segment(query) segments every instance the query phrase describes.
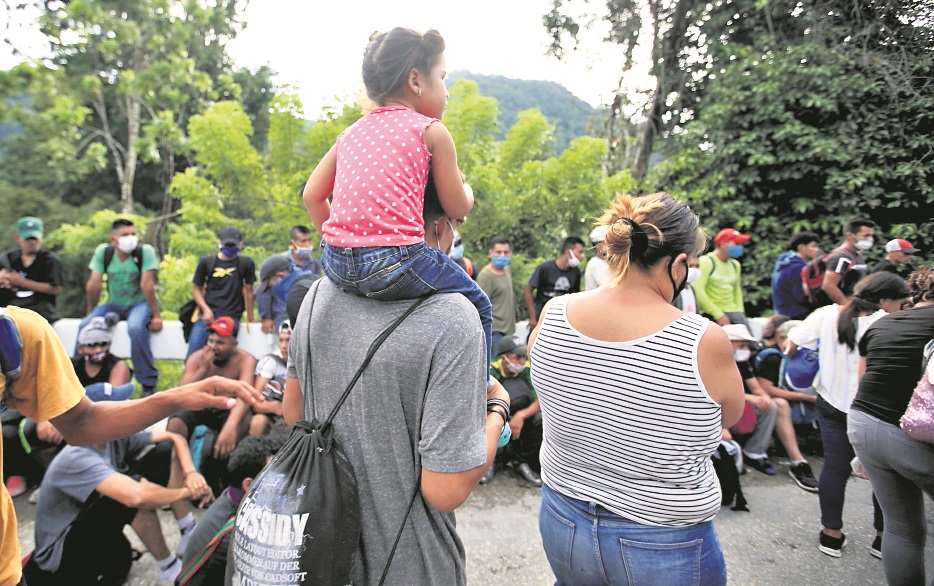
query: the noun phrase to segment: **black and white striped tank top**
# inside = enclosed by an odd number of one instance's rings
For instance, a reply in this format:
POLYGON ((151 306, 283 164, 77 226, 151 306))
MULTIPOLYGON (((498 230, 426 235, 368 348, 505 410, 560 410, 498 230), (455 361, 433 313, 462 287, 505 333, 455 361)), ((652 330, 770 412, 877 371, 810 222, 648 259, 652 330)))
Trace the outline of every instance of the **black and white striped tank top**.
POLYGON ((720 487, 710 459, 721 438, 721 407, 709 397, 697 369, 697 346, 709 322, 703 317, 686 314, 655 334, 625 342, 607 342, 585 337, 567 322, 565 308, 570 295, 552 299, 531 353, 532 379, 540 401, 544 427, 544 438, 541 450, 542 478, 549 487, 571 498, 594 502, 625 518, 642 524, 676 526, 712 520, 721 505, 720 487))

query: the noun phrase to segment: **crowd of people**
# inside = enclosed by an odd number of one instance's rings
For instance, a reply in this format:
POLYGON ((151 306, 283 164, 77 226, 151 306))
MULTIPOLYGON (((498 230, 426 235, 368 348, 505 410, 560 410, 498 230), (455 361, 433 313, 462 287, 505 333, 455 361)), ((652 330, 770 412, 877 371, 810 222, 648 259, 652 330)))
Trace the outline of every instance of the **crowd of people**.
POLYGON ((770 456, 784 453, 793 482, 820 498, 818 549, 839 558, 846 543, 841 520, 845 488, 856 457, 875 490, 872 553, 881 558, 890 584, 924 583, 924 493, 934 497, 934 447, 906 436, 897 425, 920 375, 923 348, 934 336, 934 271, 909 265, 916 248, 901 238, 885 244, 887 256, 870 271, 864 255, 874 244, 876 224, 860 217, 845 223, 840 246, 823 256, 817 233, 795 233, 772 272, 773 309, 759 333, 744 304, 741 258, 752 237, 729 226, 716 233, 710 253, 697 213, 665 193, 616 197, 588 237, 566 237, 556 257, 537 266, 522 291, 529 322, 520 329, 508 235, 488 242, 489 262, 478 271, 466 257, 456 228, 473 206, 473 193, 459 170, 453 139, 440 120, 446 100, 444 42, 439 33, 395 29, 372 38, 364 57, 364 83, 377 107, 347 129, 309 177, 302 197, 322 242, 320 261, 313 253, 311 227, 292 227, 287 250, 256 263, 241 253, 245 236, 233 225, 218 231, 217 252, 200 258, 194 273, 186 358, 179 388, 160 392, 149 335, 164 326, 154 288, 158 258, 127 219, 116 220, 88 266, 87 307, 70 360, 51 328, 64 281, 61 260, 42 246, 42 219, 23 217, 16 223, 16 248, 0 257, 0 314, 3 366, 3 488, 0 492, 0 584, 122 583, 135 556, 122 531, 130 525, 158 564, 160 584, 223 584, 240 502, 297 421, 321 422, 336 404, 342 408, 330 431, 353 468, 362 530, 352 569, 353 583, 466 583, 465 556, 452 514, 474 488, 505 468, 543 494, 539 522, 545 554, 559 584, 726 583, 727 570, 713 524, 723 500, 711 457, 723 442, 741 447, 738 468, 776 475, 770 456), (37 485, 35 549, 20 569, 11 499, 37 485), (257 358, 237 345, 241 319, 252 322, 257 311, 262 331, 279 338, 275 352, 257 358), (798 437, 817 422, 825 463, 816 479, 798 437), (127 321, 131 365, 110 351, 116 321, 127 321), (168 547, 156 510, 170 506, 182 538, 168 547), (405 488, 413 484, 426 506, 412 507, 405 488), (196 525, 191 505, 211 506, 196 525), (348 382, 364 388, 341 396, 348 382), (137 379, 142 400, 130 400, 137 379), (142 429, 163 418, 164 429, 142 429), (377 359, 366 352, 379 339, 377 359))

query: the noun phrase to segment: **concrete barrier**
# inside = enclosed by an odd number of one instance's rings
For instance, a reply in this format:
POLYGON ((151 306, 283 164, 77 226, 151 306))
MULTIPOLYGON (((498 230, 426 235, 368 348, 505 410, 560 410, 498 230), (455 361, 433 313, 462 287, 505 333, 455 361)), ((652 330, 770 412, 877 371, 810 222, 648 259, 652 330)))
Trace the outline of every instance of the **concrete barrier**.
MULTIPOLYGON (((187 344, 184 340, 181 321, 168 320, 164 322, 162 331, 150 334, 153 354, 155 359, 184 360, 187 352, 187 344)), ((238 337, 239 347, 249 352, 258 359, 274 351, 276 347, 276 335, 262 333, 260 323, 247 324, 241 321, 238 337)), ((66 318, 55 321, 54 328, 69 353, 73 352, 81 319, 66 318)), ((130 358, 130 344, 125 320, 115 325, 111 352, 119 357, 130 358)))

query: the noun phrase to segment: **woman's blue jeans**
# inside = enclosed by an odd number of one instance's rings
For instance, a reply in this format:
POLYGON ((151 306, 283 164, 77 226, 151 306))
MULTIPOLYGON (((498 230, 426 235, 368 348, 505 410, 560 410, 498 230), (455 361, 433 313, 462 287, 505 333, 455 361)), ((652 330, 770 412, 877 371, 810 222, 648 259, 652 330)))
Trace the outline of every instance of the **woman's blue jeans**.
POLYGON ((727 576, 725 563, 712 521, 677 527, 643 525, 625 519, 592 502, 584 502, 561 495, 544 485, 542 491, 539 525, 546 556, 556 577, 556 585, 572 585, 577 586, 600 585, 666 586, 671 585, 721 586, 726 584, 727 576))

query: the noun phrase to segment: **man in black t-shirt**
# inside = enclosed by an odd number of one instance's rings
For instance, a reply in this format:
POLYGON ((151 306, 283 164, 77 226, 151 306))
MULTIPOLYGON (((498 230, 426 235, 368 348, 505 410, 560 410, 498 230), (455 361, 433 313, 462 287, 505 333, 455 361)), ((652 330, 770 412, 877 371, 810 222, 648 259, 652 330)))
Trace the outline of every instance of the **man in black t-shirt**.
POLYGON ((243 237, 239 230, 231 225, 220 230, 218 245, 219 251, 213 258, 209 255, 200 258, 192 280, 192 296, 200 312, 200 319, 194 323, 189 339, 188 356, 203 347, 207 340, 206 327, 220 316, 231 316, 239 329, 239 321, 245 309, 247 316, 247 322, 254 322, 252 284, 256 281, 255 264, 251 258, 239 254, 243 244, 243 237))
POLYGON ((566 238, 562 246, 561 255, 556 259, 543 262, 536 267, 524 291, 524 295, 529 315, 528 326, 529 333, 535 328, 542 310, 547 301, 551 298, 569 293, 575 293, 580 291, 581 272, 578 267, 585 257, 583 240, 574 236, 566 238), (536 290, 533 298, 532 290, 536 290))
POLYGON ((870 249, 874 242, 874 229, 876 224, 870 220, 862 218, 851 218, 844 224, 844 242, 824 258, 825 270, 821 290, 831 303, 842 305, 846 303, 848 297, 852 294, 854 285, 868 273, 868 267, 861 253, 870 249))
POLYGON ((41 248, 44 232, 44 226, 41 219, 34 217, 23 217, 18 220, 15 239, 19 247, 0 254, 0 307, 12 305, 32 310, 44 317, 50 324, 60 319, 56 311, 56 297, 61 293, 64 282, 64 269, 61 260, 52 252, 41 248))
POLYGON ((871 273, 875 273, 883 271, 887 271, 906 279, 915 269, 911 262, 911 256, 919 251, 909 241, 902 239, 893 239, 885 245, 886 257, 879 261, 873 268, 871 273))

